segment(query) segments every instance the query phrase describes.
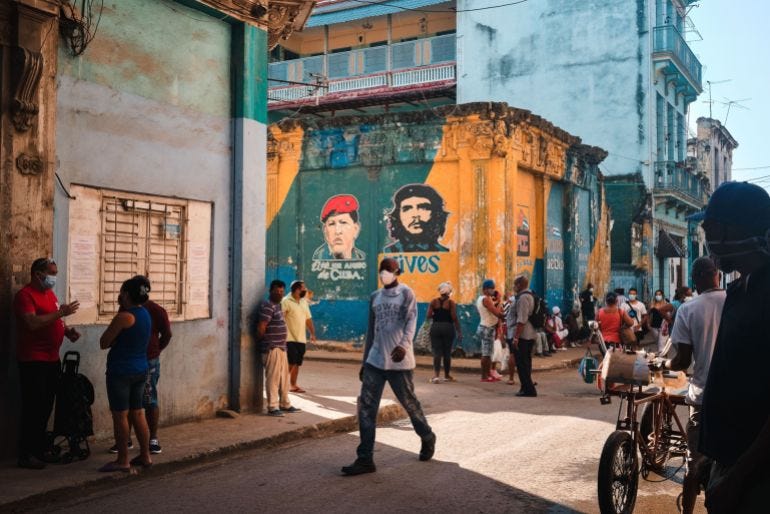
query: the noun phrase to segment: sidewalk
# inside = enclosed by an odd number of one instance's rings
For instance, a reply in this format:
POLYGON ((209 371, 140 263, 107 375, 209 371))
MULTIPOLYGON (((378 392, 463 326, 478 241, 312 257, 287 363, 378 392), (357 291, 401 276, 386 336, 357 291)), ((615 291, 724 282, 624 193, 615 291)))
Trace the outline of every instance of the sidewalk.
MULTIPOLYGON (((362 349, 353 347, 352 343, 346 343, 327 341, 319 341, 309 348, 305 355, 305 359, 334 362, 353 363, 362 363, 362 349)), ((585 348, 569 348, 564 351, 557 351, 550 357, 541 357, 533 356, 532 360, 533 366, 533 372, 551 371, 577 366, 585 354, 585 348)), ((480 373, 480 358, 452 358, 452 369, 458 372, 480 373)), ((419 369, 433 369, 433 357, 429 355, 416 355, 416 364, 419 369)), ((591 350, 599 357, 598 348, 594 345, 591 350)))
MULTIPOLYGON (((299 395, 291 394, 292 404, 302 409, 300 413, 275 418, 262 414, 246 414, 231 418, 216 418, 161 427, 159 434, 164 453, 153 456, 154 463, 152 468, 140 473, 159 476, 183 466, 250 449, 265 448, 296 440, 357 431, 356 398, 359 388, 358 376, 347 367, 336 372, 327 366, 312 365, 303 367, 299 382, 309 392, 299 395)), ((135 477, 121 473, 104 474, 96 471, 100 466, 115 458, 106 451, 113 443, 112 439, 91 441, 91 456, 86 460, 64 465, 50 465, 40 471, 17 468, 15 461, 0 461, 0 511, 26 510, 32 506, 40 506, 64 494, 81 495, 85 486, 106 485, 135 477)), ((381 422, 387 422, 404 417, 405 413, 393 400, 384 398, 380 412, 381 422)), ((138 454, 137 449, 130 451, 130 458, 138 454)), ((135 467, 132 474, 141 472, 135 467)))

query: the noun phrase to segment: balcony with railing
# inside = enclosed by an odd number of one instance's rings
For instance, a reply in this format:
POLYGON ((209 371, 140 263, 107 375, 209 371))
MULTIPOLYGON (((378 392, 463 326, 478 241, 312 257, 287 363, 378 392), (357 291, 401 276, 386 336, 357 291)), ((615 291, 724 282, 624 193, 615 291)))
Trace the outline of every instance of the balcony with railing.
POLYGON ((451 87, 456 83, 455 66, 455 34, 449 34, 415 40, 271 63, 268 66, 269 89, 268 94, 268 105, 271 110, 296 105, 328 103, 370 97, 386 97, 408 91, 421 91, 451 87))
POLYGON ((687 100, 692 101, 702 90, 702 68, 701 64, 681 34, 674 25, 665 25, 654 28, 653 54, 653 61, 659 64, 668 78, 675 81, 678 92, 684 93, 687 100))
POLYGON ((655 175, 654 192, 657 194, 673 194, 693 205, 695 208, 700 209, 707 203, 710 192, 708 181, 705 177, 695 174, 681 162, 669 161, 659 161, 655 163, 655 175))

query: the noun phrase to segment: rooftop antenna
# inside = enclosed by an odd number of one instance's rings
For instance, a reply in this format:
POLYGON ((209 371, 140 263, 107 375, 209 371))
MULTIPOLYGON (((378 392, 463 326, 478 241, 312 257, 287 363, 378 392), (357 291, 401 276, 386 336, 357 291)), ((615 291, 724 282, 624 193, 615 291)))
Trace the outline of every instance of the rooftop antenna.
POLYGON ((709 118, 713 118, 712 111, 712 107, 714 102, 712 99, 712 86, 714 85, 726 83, 731 81, 733 79, 725 79, 727 80, 713 81, 706 80, 708 89, 709 99, 703 103, 709 103, 709 118))
POLYGON ((751 98, 746 98, 738 100, 731 100, 725 97, 725 102, 717 102, 727 106, 727 111, 724 122, 722 124, 726 127, 727 120, 731 109, 734 105, 737 108, 745 110, 750 110, 749 108, 742 104, 742 102, 746 102, 751 100, 751 98))

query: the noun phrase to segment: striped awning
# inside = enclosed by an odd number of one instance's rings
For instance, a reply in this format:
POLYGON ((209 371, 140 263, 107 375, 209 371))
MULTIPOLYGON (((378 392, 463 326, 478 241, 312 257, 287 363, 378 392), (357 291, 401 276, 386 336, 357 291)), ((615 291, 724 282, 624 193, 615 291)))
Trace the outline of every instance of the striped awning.
POLYGON ((658 243, 656 249, 656 255, 661 258, 678 258, 685 257, 686 253, 680 244, 665 230, 659 230, 658 243))
POLYGON ((403 12, 436 4, 447 3, 447 0, 388 0, 380 4, 371 4, 350 0, 316 8, 305 27, 312 27, 336 24, 366 18, 372 18, 384 15, 403 12))

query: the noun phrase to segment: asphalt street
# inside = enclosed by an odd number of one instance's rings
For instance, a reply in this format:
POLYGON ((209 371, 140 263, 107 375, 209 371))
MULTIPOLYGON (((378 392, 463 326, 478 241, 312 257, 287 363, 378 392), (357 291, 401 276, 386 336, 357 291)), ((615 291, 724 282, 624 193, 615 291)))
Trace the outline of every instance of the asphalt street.
MULTIPOLYGON (((517 388, 500 383, 480 383, 477 375, 461 374, 457 383, 429 384, 430 372, 418 370, 415 374, 416 390, 438 438, 436 456, 428 463, 416 460, 420 443, 407 419, 378 429, 375 458, 377 473, 355 477, 341 477, 339 467, 354 461, 357 433, 301 441, 269 450, 254 450, 205 464, 184 468, 172 473, 127 480, 50 504, 42 510, 62 512, 351 512, 360 513, 437 512, 598 512, 596 493, 597 464, 605 440, 613 430, 619 403, 600 406, 596 386, 584 384, 574 369, 537 373, 539 398, 514 398, 517 388)), ((652 474, 649 481, 640 480, 636 512, 676 512, 675 500, 681 486, 681 470, 669 481, 652 474)), ((357 365, 313 362, 302 372, 340 375, 357 374, 357 365)), ((672 462, 672 475, 681 462, 672 462)), ((705 512, 700 500, 697 511, 705 512)))

